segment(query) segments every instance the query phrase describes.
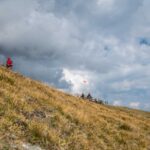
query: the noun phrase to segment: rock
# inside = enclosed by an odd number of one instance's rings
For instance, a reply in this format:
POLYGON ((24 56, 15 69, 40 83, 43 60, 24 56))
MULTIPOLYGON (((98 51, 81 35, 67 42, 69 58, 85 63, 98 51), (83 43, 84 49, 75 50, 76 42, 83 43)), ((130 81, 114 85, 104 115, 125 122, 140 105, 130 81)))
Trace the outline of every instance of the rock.
POLYGON ((39 146, 35 145, 31 145, 30 143, 23 143, 22 146, 23 150, 42 150, 39 146))

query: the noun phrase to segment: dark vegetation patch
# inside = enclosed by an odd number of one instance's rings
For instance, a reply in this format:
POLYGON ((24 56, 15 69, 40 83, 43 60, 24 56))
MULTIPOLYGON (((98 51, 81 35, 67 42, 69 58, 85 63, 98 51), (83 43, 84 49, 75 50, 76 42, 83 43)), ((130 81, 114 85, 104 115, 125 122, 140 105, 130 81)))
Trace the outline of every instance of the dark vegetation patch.
POLYGON ((15 81, 13 79, 6 76, 2 74, 0 76, 0 81, 4 81, 11 85, 14 85, 15 81))
POLYGON ((60 116, 56 115, 49 118, 49 125, 54 128, 58 127, 58 123, 60 120, 59 121, 59 117, 60 116))
POLYGON ((132 131, 132 130, 131 126, 125 123, 119 125, 119 129, 127 131, 132 131))
POLYGON ((26 119, 39 118, 41 119, 46 118, 46 114, 42 111, 36 110, 35 111, 29 112, 22 111, 22 113, 25 117, 26 119))
POLYGON ((14 124, 21 128, 23 131, 27 129, 28 125, 26 122, 19 119, 16 119, 14 122, 14 124))

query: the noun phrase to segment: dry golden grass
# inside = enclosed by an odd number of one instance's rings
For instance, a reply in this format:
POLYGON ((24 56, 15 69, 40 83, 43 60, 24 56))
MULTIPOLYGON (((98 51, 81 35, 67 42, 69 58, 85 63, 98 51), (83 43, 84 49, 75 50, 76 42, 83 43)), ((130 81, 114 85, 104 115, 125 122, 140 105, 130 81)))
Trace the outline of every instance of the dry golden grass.
POLYGON ((21 149, 21 143, 29 143, 39 145, 41 148, 49 150, 150 150, 150 113, 126 108, 107 106, 98 104, 88 101, 66 94, 46 85, 43 84, 37 81, 34 81, 19 74, 6 69, 0 66, 0 149, 21 149))

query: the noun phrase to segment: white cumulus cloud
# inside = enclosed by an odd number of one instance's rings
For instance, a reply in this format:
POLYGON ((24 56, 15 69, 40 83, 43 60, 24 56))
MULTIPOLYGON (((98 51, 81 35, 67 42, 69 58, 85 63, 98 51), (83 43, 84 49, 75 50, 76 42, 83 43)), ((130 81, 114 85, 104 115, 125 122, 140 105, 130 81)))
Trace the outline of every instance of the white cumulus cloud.
POLYGON ((130 107, 135 108, 139 108, 140 104, 140 102, 130 102, 129 105, 130 107))

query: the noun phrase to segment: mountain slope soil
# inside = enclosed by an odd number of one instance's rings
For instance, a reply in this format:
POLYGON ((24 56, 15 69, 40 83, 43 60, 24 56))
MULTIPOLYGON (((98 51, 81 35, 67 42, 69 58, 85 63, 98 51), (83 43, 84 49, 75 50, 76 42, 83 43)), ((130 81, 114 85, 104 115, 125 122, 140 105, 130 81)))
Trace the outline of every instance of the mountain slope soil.
POLYGON ((26 149, 31 149, 60 150, 150 150, 150 112, 146 112, 142 111, 119 107, 115 107, 97 104, 90 101, 81 99, 62 92, 37 81, 35 81, 20 74, 7 69, 3 67, 0 67, 0 149, 11 149, 9 150, 17 149, 21 150, 26 149))

